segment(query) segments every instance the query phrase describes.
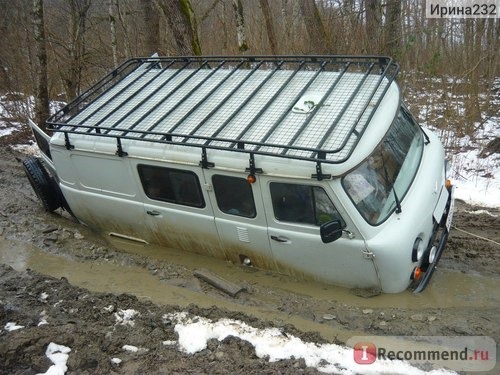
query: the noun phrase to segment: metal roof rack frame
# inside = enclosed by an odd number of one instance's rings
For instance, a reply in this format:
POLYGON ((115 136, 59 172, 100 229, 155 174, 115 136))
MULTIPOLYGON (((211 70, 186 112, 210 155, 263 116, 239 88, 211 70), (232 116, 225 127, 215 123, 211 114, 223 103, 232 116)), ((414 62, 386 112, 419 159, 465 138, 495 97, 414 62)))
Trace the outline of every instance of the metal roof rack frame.
POLYGON ((317 179, 330 178, 321 171, 321 163, 336 164, 346 161, 352 153, 400 69, 391 58, 383 56, 243 56, 210 57, 164 57, 134 58, 126 61, 48 119, 46 127, 54 132, 63 132, 67 149, 71 149, 70 135, 82 134, 116 139, 118 156, 127 156, 122 146, 122 139, 202 148, 202 167, 213 166, 206 160, 206 149, 212 149, 250 154, 250 170, 255 171, 254 155, 266 155, 283 158, 316 162, 316 173, 312 176, 317 179))

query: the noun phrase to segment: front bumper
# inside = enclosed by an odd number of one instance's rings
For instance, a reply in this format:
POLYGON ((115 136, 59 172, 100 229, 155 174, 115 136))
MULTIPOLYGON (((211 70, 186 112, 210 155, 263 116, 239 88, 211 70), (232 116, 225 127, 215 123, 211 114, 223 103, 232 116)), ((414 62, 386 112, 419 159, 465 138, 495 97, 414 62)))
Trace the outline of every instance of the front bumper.
POLYGON ((440 222, 436 223, 430 240, 424 255, 424 262, 421 267, 425 273, 415 288, 413 293, 419 293, 423 291, 429 283, 434 271, 445 248, 451 227, 451 225, 454 209, 454 187, 452 186, 448 189, 449 194, 444 214, 440 222), (430 256, 433 259, 429 259, 430 256))

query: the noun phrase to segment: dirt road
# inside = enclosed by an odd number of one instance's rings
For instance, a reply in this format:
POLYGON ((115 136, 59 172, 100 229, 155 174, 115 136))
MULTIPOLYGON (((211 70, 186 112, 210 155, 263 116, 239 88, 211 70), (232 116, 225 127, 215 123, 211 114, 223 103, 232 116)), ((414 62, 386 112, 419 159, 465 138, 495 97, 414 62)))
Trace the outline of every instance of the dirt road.
POLYGON ((309 341, 324 342, 343 342, 355 334, 389 335, 487 335, 500 342, 499 294, 500 280, 500 212, 496 210, 483 211, 458 202, 454 225, 462 231, 454 229, 431 285, 420 296, 407 293, 363 298, 346 289, 298 280, 284 276, 166 249, 129 244, 123 241, 108 241, 77 223, 65 212, 45 213, 28 183, 19 161, 26 156, 4 145, 0 149, 0 264, 0 330, 10 321, 25 327, 13 332, 0 331, 0 374, 29 374, 46 371, 51 363, 44 355, 47 344, 52 341, 73 348, 68 363, 68 374, 133 373, 316 373, 315 369, 307 368, 303 360, 290 360, 271 363, 257 357, 251 344, 231 337, 221 342, 211 340, 207 349, 190 356, 161 343, 178 339, 172 325, 161 319, 165 313, 182 310, 214 319, 225 317, 243 320, 256 327, 274 326, 309 341), (193 274, 198 268, 207 268, 245 287, 246 291, 233 298, 197 279, 193 274), (134 327, 117 324, 116 314, 127 309, 139 311, 134 327), (124 352, 123 344, 148 349, 137 352, 124 352), (110 359, 118 356, 124 361, 114 365, 110 359), (38 325, 46 316, 48 324, 38 325), (470 235, 472 234, 492 240, 496 243, 470 235))

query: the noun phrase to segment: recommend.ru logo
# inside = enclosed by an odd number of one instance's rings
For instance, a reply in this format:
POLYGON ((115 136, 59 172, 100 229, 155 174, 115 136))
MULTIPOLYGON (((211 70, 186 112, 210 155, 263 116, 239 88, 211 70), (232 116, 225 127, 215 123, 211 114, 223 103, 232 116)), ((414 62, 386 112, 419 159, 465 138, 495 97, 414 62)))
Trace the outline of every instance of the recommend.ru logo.
POLYGON ((356 363, 362 365, 369 365, 379 361, 397 360, 409 362, 417 367, 421 367, 437 369, 442 368, 459 371, 491 371, 496 364, 496 342, 488 336, 357 336, 349 339, 346 344, 353 348, 353 358, 356 363))

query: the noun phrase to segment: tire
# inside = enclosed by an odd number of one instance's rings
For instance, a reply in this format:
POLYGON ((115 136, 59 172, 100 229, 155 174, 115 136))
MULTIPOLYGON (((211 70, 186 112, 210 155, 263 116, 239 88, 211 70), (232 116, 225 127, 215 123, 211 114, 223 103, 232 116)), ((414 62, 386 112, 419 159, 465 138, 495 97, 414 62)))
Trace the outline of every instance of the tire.
POLYGON ((23 166, 26 174, 33 189, 40 200, 45 211, 52 212, 62 206, 58 187, 43 165, 40 160, 34 157, 29 157, 23 161, 23 166))

